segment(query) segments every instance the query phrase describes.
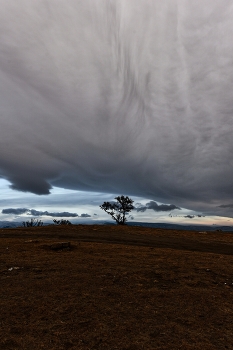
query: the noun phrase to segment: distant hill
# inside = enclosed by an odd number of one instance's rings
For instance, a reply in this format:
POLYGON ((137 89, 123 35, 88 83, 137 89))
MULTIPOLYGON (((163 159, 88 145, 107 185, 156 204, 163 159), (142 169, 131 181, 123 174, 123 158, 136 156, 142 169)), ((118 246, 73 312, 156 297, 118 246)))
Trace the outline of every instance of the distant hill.
MULTIPOLYGON (((233 226, 222 226, 212 225, 208 226, 204 225, 184 225, 178 224, 158 223, 136 222, 127 222, 127 225, 132 226, 138 226, 156 228, 170 229, 177 230, 181 230, 208 231, 214 231, 218 230, 225 231, 233 231, 233 226)), ((116 225, 114 221, 95 221, 87 220, 86 222, 84 221, 77 222, 77 221, 73 222, 73 224, 78 225, 78 224, 93 225, 116 225)), ((14 228, 22 226, 22 222, 21 222, 0 221, 0 228, 14 228)), ((51 225, 51 222, 46 223, 45 221, 43 225, 51 225)))
POLYGON ((226 226, 208 225, 210 226, 204 225, 184 225, 178 224, 158 223, 152 223, 134 222, 128 222, 127 224, 131 226, 139 226, 157 228, 170 229, 181 230, 185 230, 204 231, 214 231, 218 230, 227 231, 233 231, 233 226, 226 226))
POLYGON ((21 222, 16 222, 4 221, 0 221, 0 228, 15 228, 23 225, 22 224, 21 222))

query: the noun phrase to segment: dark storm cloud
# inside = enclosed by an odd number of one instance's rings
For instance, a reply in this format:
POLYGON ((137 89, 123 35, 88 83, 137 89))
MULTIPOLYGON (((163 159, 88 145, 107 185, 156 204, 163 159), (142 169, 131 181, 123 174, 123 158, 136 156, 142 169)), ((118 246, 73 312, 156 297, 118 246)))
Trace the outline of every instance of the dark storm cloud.
POLYGON ((229 203, 233 195, 233 164, 232 160, 233 144, 232 132, 233 128, 233 67, 232 63, 233 51, 233 5, 231 0, 180 1, 176 0, 101 0, 97 1, 29 0, 0 0, 0 82, 0 176, 10 181, 13 189, 47 195, 53 186, 89 191, 112 193, 122 193, 132 196, 139 196, 160 202, 175 203, 181 207, 206 212, 226 214, 218 205, 229 203))
POLYGON ((79 215, 75 213, 63 212, 54 212, 42 211, 38 211, 34 209, 18 208, 8 208, 2 210, 2 214, 9 214, 20 215, 25 214, 35 216, 42 216, 61 217, 78 217, 79 215))
POLYGON ((178 207, 173 204, 164 204, 158 205, 155 201, 151 201, 143 205, 137 202, 137 207, 134 209, 138 212, 144 212, 149 209, 151 209, 157 212, 162 212, 171 211, 176 209, 180 209, 178 210, 182 209, 178 207))

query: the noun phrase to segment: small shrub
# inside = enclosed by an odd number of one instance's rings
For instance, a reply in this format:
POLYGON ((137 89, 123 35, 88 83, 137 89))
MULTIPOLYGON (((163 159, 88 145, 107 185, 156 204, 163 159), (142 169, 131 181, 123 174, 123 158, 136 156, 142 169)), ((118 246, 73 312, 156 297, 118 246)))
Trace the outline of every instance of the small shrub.
POLYGON ((53 219, 54 225, 72 225, 72 223, 68 220, 63 219, 59 220, 53 219))
POLYGON ((33 218, 31 218, 31 221, 27 221, 22 223, 24 227, 32 227, 39 226, 43 226, 43 222, 40 220, 33 218))

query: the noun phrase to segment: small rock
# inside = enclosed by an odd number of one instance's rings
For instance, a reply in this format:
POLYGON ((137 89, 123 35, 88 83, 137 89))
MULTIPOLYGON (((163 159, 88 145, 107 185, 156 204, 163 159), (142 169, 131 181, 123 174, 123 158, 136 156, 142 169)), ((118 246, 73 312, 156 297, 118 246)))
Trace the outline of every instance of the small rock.
POLYGON ((11 267, 7 269, 10 271, 15 270, 19 270, 21 268, 19 267, 11 267))
POLYGON ((53 250, 62 250, 66 249, 66 250, 70 249, 71 245, 70 242, 59 242, 55 243, 54 242, 51 246, 50 244, 50 249, 53 250))

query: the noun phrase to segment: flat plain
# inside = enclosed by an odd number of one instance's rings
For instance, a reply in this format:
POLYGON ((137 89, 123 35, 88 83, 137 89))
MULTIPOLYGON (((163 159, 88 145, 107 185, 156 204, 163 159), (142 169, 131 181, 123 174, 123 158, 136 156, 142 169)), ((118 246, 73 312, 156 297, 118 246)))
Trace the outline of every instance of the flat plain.
POLYGON ((0 349, 47 350, 73 349, 136 350, 142 349, 151 350, 212 350, 233 349, 233 232, 206 232, 182 231, 126 226, 113 226, 84 225, 58 226, 47 226, 31 228, 0 229, 0 349), (60 243, 69 243, 69 247, 60 243))

